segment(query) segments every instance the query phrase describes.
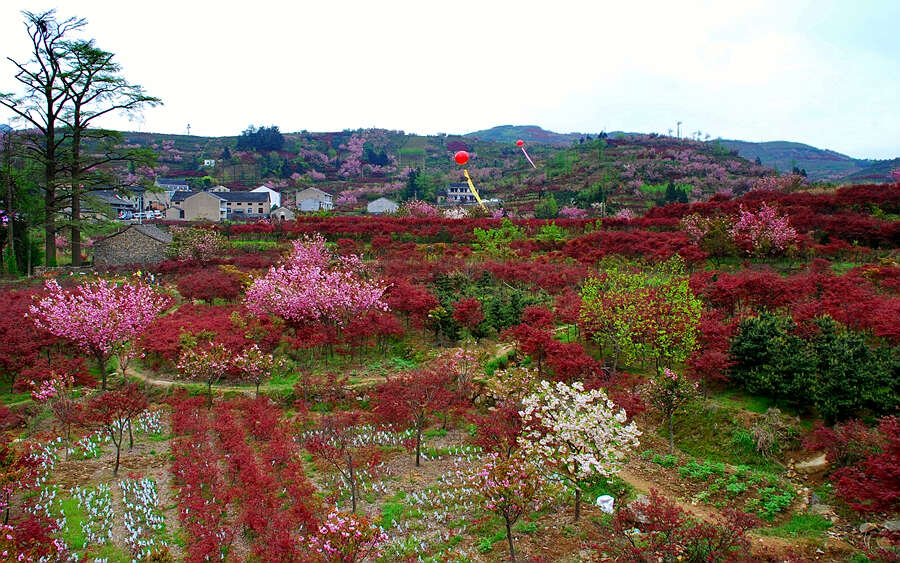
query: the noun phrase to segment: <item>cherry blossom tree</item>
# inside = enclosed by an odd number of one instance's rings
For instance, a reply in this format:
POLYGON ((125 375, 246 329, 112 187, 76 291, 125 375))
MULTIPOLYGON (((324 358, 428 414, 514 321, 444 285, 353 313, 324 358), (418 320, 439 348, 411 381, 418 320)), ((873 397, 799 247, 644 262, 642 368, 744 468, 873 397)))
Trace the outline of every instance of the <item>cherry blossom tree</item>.
POLYGON ((294 242, 292 254, 280 265, 272 268, 263 276, 254 280, 246 293, 245 303, 250 310, 258 315, 274 314, 296 325, 312 322, 325 322, 340 326, 370 310, 387 311, 387 306, 382 298, 387 287, 384 281, 369 278, 367 269, 358 256, 335 256, 326 248, 324 238, 317 234, 294 242))
POLYGON ((31 381, 31 397, 37 403, 47 403, 50 407, 63 429, 63 434, 65 441, 65 459, 68 459, 72 427, 80 422, 83 414, 83 406, 72 397, 71 391, 75 383, 74 378, 69 374, 61 374, 51 371, 50 377, 38 383, 31 381))
POLYGON ((568 385, 560 381, 554 385, 542 380, 537 391, 523 400, 522 418, 525 429, 519 438, 519 443, 524 452, 564 478, 575 491, 575 520, 579 520, 582 489, 584 481, 601 476, 612 476, 625 464, 627 452, 639 445, 638 437, 641 433, 633 422, 628 423, 625 411, 619 408, 599 389, 585 390, 580 381, 568 385))
POLYGON ((178 370, 184 377, 201 381, 207 384, 207 404, 208 408, 212 406, 212 400, 211 387, 221 379, 231 365, 229 353, 223 344, 199 345, 186 349, 182 354, 177 365, 178 370))
POLYGON ((674 454, 674 437, 673 420, 675 411, 696 396, 698 391, 698 383, 689 379, 684 375, 665 368, 662 373, 657 375, 650 380, 649 387, 650 402, 658 409, 668 424, 670 454, 674 454))
POLYGON ((167 251, 170 256, 179 260, 208 260, 221 254, 226 245, 226 240, 219 232, 209 228, 190 228, 172 227, 173 243, 167 251))
POLYGON ((301 538, 301 542, 305 543, 310 551, 311 560, 332 563, 354 563, 366 560, 375 560, 380 556, 379 547, 388 540, 387 534, 364 516, 336 511, 331 511, 313 534, 301 538))
POLYGON ((779 215, 776 208, 763 202, 757 212, 748 211, 741 204, 738 217, 730 231, 735 243, 749 254, 760 256, 781 253, 793 242, 797 239, 797 231, 791 226, 788 215, 779 215))
POLYGON ((259 389, 261 382, 272 374, 272 371, 284 365, 284 362, 280 359, 276 359, 273 355, 263 353, 255 343, 230 360, 232 365, 240 374, 241 378, 252 382, 255 386, 256 397, 259 398, 259 389))
POLYGON ((46 283, 47 295, 30 308, 29 314, 36 326, 43 328, 55 335, 69 340, 96 360, 102 379, 101 389, 105 390, 107 381, 106 364, 109 357, 142 334, 150 324, 168 306, 169 298, 158 293, 152 288, 139 280, 130 280, 120 285, 104 280, 82 284, 71 291, 62 289, 54 279, 46 283))
POLYGON ((469 480, 483 497, 485 508, 503 517, 506 527, 506 533, 511 561, 516 562, 516 555, 511 528, 521 516, 530 510, 538 510, 548 491, 545 480, 534 463, 520 456, 502 457, 494 452, 469 480))
POLYGON ((441 215, 440 210, 433 206, 421 200, 409 200, 400 207, 397 213, 398 216, 407 216, 417 218, 435 218, 441 215))

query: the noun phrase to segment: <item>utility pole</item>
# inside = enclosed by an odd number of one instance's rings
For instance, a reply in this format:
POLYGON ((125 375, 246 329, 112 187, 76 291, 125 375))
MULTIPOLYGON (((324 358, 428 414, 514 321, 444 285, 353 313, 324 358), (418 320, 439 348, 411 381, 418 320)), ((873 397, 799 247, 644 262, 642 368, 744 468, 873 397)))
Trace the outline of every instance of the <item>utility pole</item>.
POLYGON ((680 133, 680 126, 682 125, 682 121, 677 121, 677 136, 679 139, 681 138, 680 133))

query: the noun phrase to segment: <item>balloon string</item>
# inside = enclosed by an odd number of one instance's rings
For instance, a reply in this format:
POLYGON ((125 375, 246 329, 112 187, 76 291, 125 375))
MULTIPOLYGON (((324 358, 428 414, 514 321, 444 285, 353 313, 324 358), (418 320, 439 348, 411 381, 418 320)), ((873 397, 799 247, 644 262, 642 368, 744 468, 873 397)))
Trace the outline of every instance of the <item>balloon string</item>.
POLYGON ((534 163, 523 146, 521 149, 526 158, 535 170, 536 168, 536 167, 534 163))
POLYGON ((486 211, 486 207, 482 201, 468 173, 467 169, 463 169, 464 175, 467 180, 470 190, 473 194, 480 206, 486 211))

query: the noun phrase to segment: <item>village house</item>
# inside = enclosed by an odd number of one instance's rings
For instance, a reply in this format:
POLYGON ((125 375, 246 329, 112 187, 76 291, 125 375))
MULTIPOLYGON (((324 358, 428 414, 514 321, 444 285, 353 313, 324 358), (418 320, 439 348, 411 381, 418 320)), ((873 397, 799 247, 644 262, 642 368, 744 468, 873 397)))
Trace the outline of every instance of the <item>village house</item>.
POLYGON ((172 205, 166 212, 166 219, 191 221, 206 220, 216 222, 228 219, 239 220, 267 217, 271 209, 268 194, 257 192, 232 192, 178 192, 173 196, 172 205))
POLYGON ((325 192, 317 188, 311 187, 296 193, 296 206, 301 211, 310 211, 329 210, 333 209, 333 200, 332 195, 325 192))
POLYGON ((296 214, 290 208, 284 207, 279 207, 273 210, 270 214, 270 218, 275 220, 288 221, 294 220, 296 218, 296 214))
POLYGON ((190 191, 190 187, 186 179, 167 178, 163 177, 157 177, 154 183, 154 185, 168 192, 190 191))
POLYGON ((445 192, 445 200, 447 204, 472 204, 476 202, 475 196, 472 193, 467 183, 463 182, 451 182, 445 192))
POLYGON ((270 205, 273 207, 281 207, 281 193, 267 186, 263 185, 251 190, 251 192, 260 192, 269 194, 270 205))
POLYGON ((166 257, 166 249, 172 242, 172 236, 152 225, 131 225, 115 234, 96 241, 93 248, 93 263, 95 267, 101 267, 129 264, 145 264, 162 262, 166 257))
POLYGON ((391 200, 383 197, 382 197, 370 202, 367 206, 367 212, 373 214, 388 214, 397 212, 399 208, 398 204, 391 200))

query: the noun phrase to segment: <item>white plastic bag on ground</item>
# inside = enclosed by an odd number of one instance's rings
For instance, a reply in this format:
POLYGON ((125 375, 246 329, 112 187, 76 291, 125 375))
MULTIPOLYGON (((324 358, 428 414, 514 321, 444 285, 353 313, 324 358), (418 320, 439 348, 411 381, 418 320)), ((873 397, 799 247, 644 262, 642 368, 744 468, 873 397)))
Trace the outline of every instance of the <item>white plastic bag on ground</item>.
POLYGON ((596 505, 604 512, 609 514, 613 512, 614 502, 614 498, 609 495, 600 495, 596 500, 596 505))

